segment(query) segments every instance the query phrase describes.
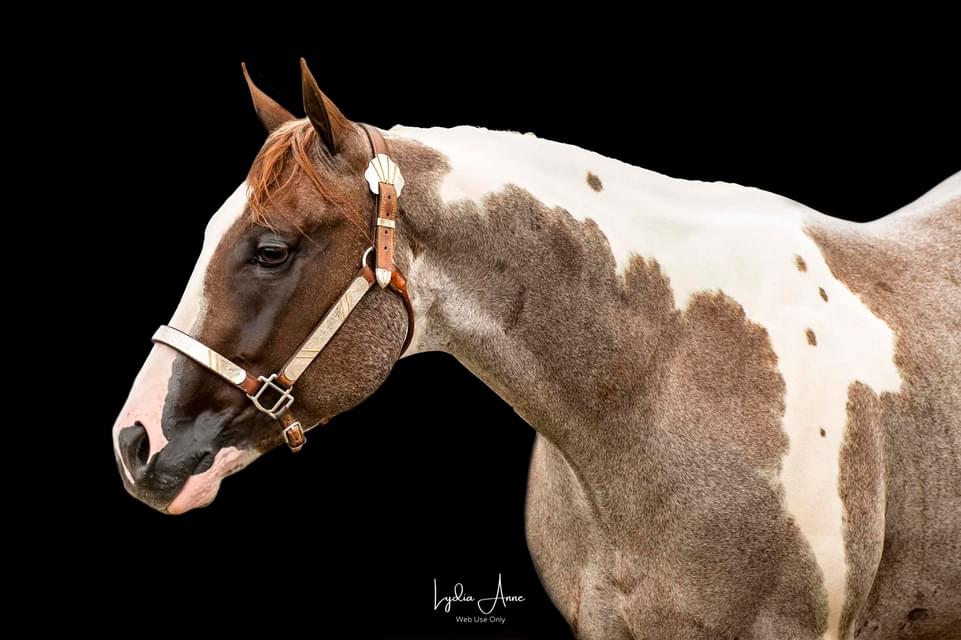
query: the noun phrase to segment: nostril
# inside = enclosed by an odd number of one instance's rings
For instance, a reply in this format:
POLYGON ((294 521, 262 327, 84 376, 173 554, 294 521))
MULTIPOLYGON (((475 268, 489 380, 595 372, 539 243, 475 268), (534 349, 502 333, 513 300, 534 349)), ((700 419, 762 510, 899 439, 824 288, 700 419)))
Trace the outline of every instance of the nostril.
POLYGON ((140 437, 135 453, 135 460, 139 463, 146 464, 149 452, 149 437, 140 437))
POLYGON ((138 421, 131 426, 122 429, 118 435, 118 441, 121 455, 124 463, 136 482, 141 477, 148 462, 149 452, 149 440, 146 429, 142 423, 138 421))

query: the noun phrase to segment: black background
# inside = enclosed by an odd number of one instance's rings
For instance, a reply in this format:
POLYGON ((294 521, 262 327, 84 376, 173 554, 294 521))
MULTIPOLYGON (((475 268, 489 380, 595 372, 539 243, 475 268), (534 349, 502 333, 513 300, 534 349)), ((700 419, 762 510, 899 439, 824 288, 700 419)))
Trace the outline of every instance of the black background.
POLYGON ((217 44, 171 32, 151 37, 135 29, 112 35, 108 46, 74 50, 72 96, 91 110, 77 133, 75 170, 84 174, 86 214, 66 231, 70 265, 85 273, 82 321, 93 340, 72 347, 93 375, 102 377, 96 396, 83 399, 84 416, 61 436, 72 460, 58 498, 47 503, 61 550, 75 565, 48 585, 55 602, 73 598, 80 584, 92 601, 80 611, 77 624, 135 619, 131 632, 197 615, 199 623, 239 628, 265 622, 275 631, 305 621, 316 638, 444 637, 565 638, 570 634, 539 586, 524 543, 523 510, 527 464, 534 431, 448 355, 418 355, 399 363, 387 383, 365 403, 310 436, 310 444, 299 456, 276 450, 225 483, 213 506, 175 519, 155 513, 124 494, 111 454, 110 427, 149 348, 149 335, 173 312, 201 246, 205 222, 242 179, 265 136, 250 106, 239 63, 245 59, 257 83, 287 107, 301 114, 297 57, 306 56, 322 88, 350 118, 380 125, 470 125, 533 132, 677 177, 737 182, 777 192, 835 216, 868 220, 901 207, 961 168, 955 85, 958 55, 892 38, 827 51, 821 37, 718 37, 708 41, 675 39, 644 46, 644 33, 598 31, 602 46, 585 44, 585 35, 546 37, 544 46, 520 47, 522 29, 471 35, 452 28, 441 42, 435 32, 401 38, 388 50, 365 38, 330 40, 330 24, 299 45, 266 46, 257 35, 217 44), (526 595, 528 602, 510 606, 504 627, 458 625, 432 607, 432 579, 446 591, 458 580, 474 593, 492 590, 500 573, 507 591, 526 595), (390 91, 372 80, 385 72, 390 91))

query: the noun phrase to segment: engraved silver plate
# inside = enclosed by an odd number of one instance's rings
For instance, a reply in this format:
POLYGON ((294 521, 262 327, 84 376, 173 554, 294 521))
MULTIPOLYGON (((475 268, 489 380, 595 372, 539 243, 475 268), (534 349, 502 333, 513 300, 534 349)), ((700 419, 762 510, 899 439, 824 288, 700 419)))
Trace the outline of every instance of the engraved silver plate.
POLYGON ((238 385, 242 384, 247 376, 246 371, 225 357, 184 333, 165 325, 161 325, 152 337, 152 342, 164 344, 176 350, 219 375, 233 384, 238 385))
POLYGON ((292 383, 296 381, 299 377, 320 353, 337 331, 344 323, 351 312, 366 292, 370 289, 371 285, 364 277, 358 276, 353 280, 344 293, 326 314, 311 334, 302 345, 296 353, 281 370, 284 377, 292 383))

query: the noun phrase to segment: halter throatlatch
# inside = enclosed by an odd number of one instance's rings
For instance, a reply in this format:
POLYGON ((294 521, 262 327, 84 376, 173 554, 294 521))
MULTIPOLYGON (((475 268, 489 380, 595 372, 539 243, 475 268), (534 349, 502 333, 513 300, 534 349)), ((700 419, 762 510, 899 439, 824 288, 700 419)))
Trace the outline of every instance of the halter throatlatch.
MULTIPOLYGON (((242 390, 257 409, 279 422, 285 442, 292 451, 299 451, 306 442, 306 432, 317 425, 305 427, 289 411, 294 402, 293 385, 327 345, 366 293, 376 284, 383 288, 388 286, 402 298, 408 317, 407 333, 401 354, 408 348, 414 332, 414 316, 404 277, 394 263, 394 242, 399 198, 404 182, 398 167, 389 157, 385 140, 377 128, 361 124, 370 142, 373 156, 364 175, 376 200, 376 212, 374 222, 374 243, 361 256, 360 269, 337 300, 328 310, 294 354, 277 372, 267 376, 254 377, 242 367, 187 334, 166 325, 161 325, 152 337, 153 342, 166 345, 178 351, 242 390), (373 251, 375 257, 374 268, 370 268, 367 257, 373 251)), ((323 418, 318 424, 325 424, 329 418, 323 418)))

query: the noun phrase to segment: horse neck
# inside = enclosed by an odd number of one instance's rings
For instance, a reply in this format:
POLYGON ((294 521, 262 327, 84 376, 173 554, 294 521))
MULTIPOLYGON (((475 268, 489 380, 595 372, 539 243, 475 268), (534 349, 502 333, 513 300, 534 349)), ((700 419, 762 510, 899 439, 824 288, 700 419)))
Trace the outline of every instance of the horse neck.
MULTIPOLYGON (((719 277, 717 287, 731 288, 724 276, 744 271, 740 256, 758 252, 750 247, 764 232, 774 237, 800 233, 801 206, 778 196, 734 185, 676 180, 574 147, 518 134, 466 128, 426 130, 399 128, 392 130, 392 148, 406 177, 399 259, 410 281, 418 325, 412 352, 438 350, 451 353, 517 410, 533 426, 559 445, 575 437, 580 424, 607 424, 612 435, 620 423, 638 438, 638 409, 655 403, 654 389, 665 362, 663 335, 675 330, 676 311, 692 292, 704 289, 704 273, 719 277), (691 237, 712 238, 709 252, 689 242, 691 237), (672 265, 670 284, 658 263, 672 265)), ((791 253, 786 268, 796 270, 791 253)))
MULTIPOLYGON (((579 222, 562 209, 547 206, 519 186, 491 185, 492 176, 484 176, 484 167, 503 161, 494 141, 471 156, 478 162, 464 174, 450 165, 458 160, 412 140, 414 130, 395 130, 391 145, 405 176, 398 260, 408 276, 418 326, 410 353, 438 350, 450 353, 502 397, 537 430, 559 442, 577 417, 601 408, 592 405, 610 397, 616 385, 608 373, 619 364, 610 362, 624 346, 608 293, 618 289, 614 258, 602 231, 592 222, 579 222), (473 185, 484 190, 484 196, 462 192, 473 185), (577 406, 564 406, 575 397, 577 406)), ((657 330, 654 323, 641 327, 634 323, 638 340, 657 330)), ((597 195, 582 177, 580 181, 590 195, 597 195)), ((637 370, 638 363, 624 364, 630 370, 637 370)))

